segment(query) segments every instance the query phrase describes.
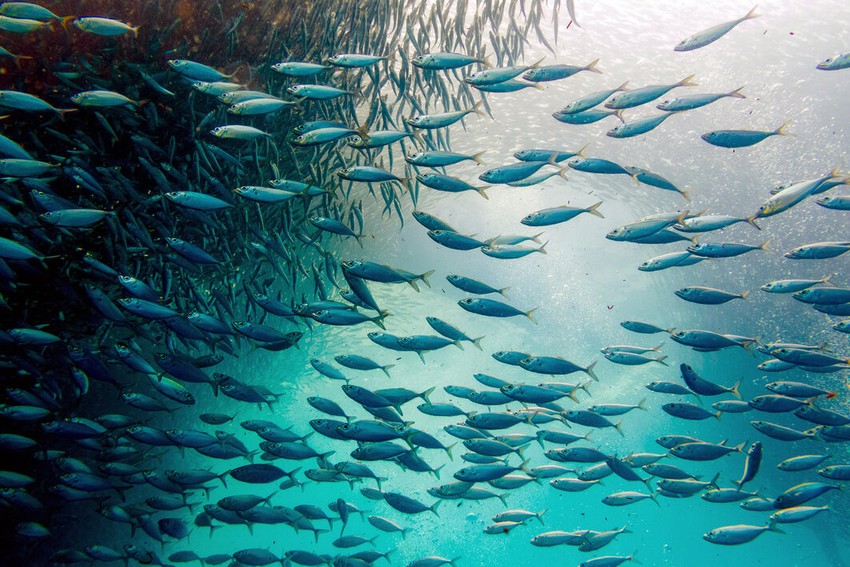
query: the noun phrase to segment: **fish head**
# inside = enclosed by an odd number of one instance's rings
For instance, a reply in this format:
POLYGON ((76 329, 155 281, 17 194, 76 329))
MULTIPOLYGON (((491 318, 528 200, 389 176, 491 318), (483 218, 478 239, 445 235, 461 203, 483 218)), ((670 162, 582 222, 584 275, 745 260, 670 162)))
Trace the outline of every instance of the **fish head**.
POLYGON ((828 70, 834 61, 834 58, 831 57, 826 59, 822 62, 817 65, 817 69, 822 70, 828 70))
POLYGON ((655 107, 661 110, 667 110, 672 102, 671 100, 667 99, 660 103, 655 107))
POLYGON ((422 122, 423 118, 420 114, 416 116, 411 116, 410 118, 406 119, 405 118, 405 122, 412 126, 417 126, 422 122))
POLYGON ((457 302, 461 305, 469 305, 473 304, 475 300, 472 298, 465 298, 460 300, 457 302))
POLYGON ((638 266, 638 270, 641 271, 649 271, 657 267, 657 262, 653 260, 649 260, 651 261, 646 261, 642 263, 638 266))
POLYGON ((213 135, 217 137, 221 137, 226 133, 228 129, 223 126, 219 126, 214 128, 209 132, 213 135))
MULTIPOLYGON (((172 59, 167 61, 167 64, 174 69, 178 70, 188 65, 188 61, 179 59, 172 59)), ((79 19, 74 21, 75 25, 81 28, 81 20, 79 19)))
POLYGON ((351 170, 348 168, 342 168, 336 172, 338 176, 342 177, 351 173, 351 170))
POLYGON ((674 51, 680 52, 689 50, 692 46, 692 38, 688 38, 683 40, 678 44, 674 47, 674 51))
POLYGON ((719 134, 716 132, 710 132, 708 133, 702 134, 701 137, 704 141, 711 143, 715 142, 719 137, 719 134))
POLYGON ((433 177, 433 174, 427 173, 423 174, 417 174, 416 177, 417 181, 421 182, 425 182, 433 177))

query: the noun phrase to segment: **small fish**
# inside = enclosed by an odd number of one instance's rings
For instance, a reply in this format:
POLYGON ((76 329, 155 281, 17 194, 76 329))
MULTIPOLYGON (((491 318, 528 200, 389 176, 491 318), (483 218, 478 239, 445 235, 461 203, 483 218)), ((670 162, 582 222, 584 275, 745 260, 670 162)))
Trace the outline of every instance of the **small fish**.
POLYGON ((817 65, 817 69, 822 70, 838 70, 848 68, 850 68, 850 52, 828 58, 817 65))
POLYGON ((784 123, 775 130, 771 131, 733 130, 722 130, 712 131, 701 135, 702 139, 712 145, 727 148, 735 148, 748 147, 756 144, 772 136, 791 136, 785 129, 790 122, 790 120, 784 123))
POLYGON ((753 7, 746 15, 738 19, 716 25, 703 31, 693 35, 683 40, 674 47, 674 51, 682 52, 694 50, 703 47, 712 43, 720 38, 744 21, 758 17, 758 14, 755 13, 756 7, 753 7))

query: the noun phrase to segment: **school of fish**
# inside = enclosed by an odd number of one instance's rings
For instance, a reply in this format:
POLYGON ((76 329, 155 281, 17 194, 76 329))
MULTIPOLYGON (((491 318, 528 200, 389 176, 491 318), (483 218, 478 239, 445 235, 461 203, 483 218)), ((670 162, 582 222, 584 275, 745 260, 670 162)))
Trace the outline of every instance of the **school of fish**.
MULTIPOLYGON (((722 525, 692 538, 729 547, 760 538, 792 538, 793 523, 822 521, 850 479, 850 416, 833 404, 850 359, 824 346, 788 343, 716 330, 669 328, 663 322, 623 321, 621 326, 636 337, 662 335, 701 354, 737 348, 752 352, 759 370, 834 376, 831 389, 779 377, 762 392, 741 383, 715 383, 653 346, 598 345, 605 362, 572 360, 555 353, 492 351, 494 361, 525 371, 525 380, 509 381, 484 373, 457 377, 440 392, 421 376, 397 376, 389 359, 415 355, 426 365, 431 351, 488 347, 456 322, 489 316, 495 336, 503 317, 536 318, 534 300, 508 297, 506 288, 437 266, 420 274, 385 264, 367 222, 375 205, 382 224, 415 220, 436 246, 511 261, 563 245, 540 230, 581 217, 590 238, 678 247, 635 266, 646 273, 770 250, 769 220, 811 198, 823 208, 850 211, 850 197, 837 194, 850 180, 841 167, 776 188, 751 215, 739 217, 688 210, 691 193, 653 171, 592 156, 590 148, 525 148, 508 157, 452 152, 451 131, 498 119, 487 99, 599 71, 599 62, 522 64, 531 34, 554 55, 559 33, 578 25, 573 0, 567 1, 568 20, 542 1, 322 2, 294 6, 288 33, 273 37, 260 59, 219 67, 127 20, 117 4, 107 15, 85 16, 25 2, 0 3, 0 61, 17 80, 0 79, 0 310, 0 357, 5 381, 0 413, 0 489, 8 564, 283 565, 361 566, 392 559, 401 543, 430 536, 408 526, 415 515, 448 513, 448 500, 502 502, 489 524, 472 523, 473 537, 513 537, 517 546, 576 548, 558 561, 589 567, 614 566, 640 559, 635 517, 600 525, 544 526, 546 509, 512 509, 505 499, 531 482, 553 491, 599 493, 600 506, 621 507, 664 498, 738 504, 753 515, 752 523, 722 525), (576 174, 615 175, 681 197, 683 209, 646 216, 609 232, 594 234, 593 222, 605 217, 605 201, 545 208, 515 219, 536 234, 467 235, 418 206, 423 191, 474 192, 483 198, 506 187, 524 188, 576 174), (615 453, 606 436, 640 437, 629 425, 629 413, 649 412, 682 424, 746 412, 738 439, 701 439, 672 432, 657 439, 658 452, 615 453), (260 350, 285 358, 292 348, 307 350, 316 380, 293 391, 223 372, 260 350), (409 293, 431 294, 437 276, 464 294, 455 312, 426 317, 433 334, 409 334, 417 323, 372 293, 388 284, 407 284, 409 293), (619 368, 644 365, 660 370, 644 398, 616 404, 592 397, 593 389, 619 368), (799 455, 777 463, 778 471, 805 472, 781 494, 752 491, 773 441, 799 444, 799 455), (98 50, 72 57, 20 50, 16 40, 38 34, 88 38, 98 50), (332 358, 310 344, 313 331, 355 325, 375 346, 363 352, 338 341, 332 358), (54 510, 87 510, 73 518, 93 525, 86 541, 68 541, 54 510), (204 540, 225 530, 245 530, 244 548, 206 554, 204 540), (737 223, 766 236, 747 242, 727 242, 718 231, 737 223), (282 535, 273 548, 249 541, 258 525, 280 526, 282 535), (739 459, 740 477, 723 479, 713 464, 719 459, 739 459), (336 500, 314 501, 304 486, 338 486, 336 500), (426 498, 405 485, 414 474, 434 477, 426 498), (310 420, 274 411, 291 394, 310 420), (477 179, 452 175, 452 165, 477 163, 477 179), (286 535, 310 533, 312 549, 287 544, 286 535), (117 529, 130 536, 121 547, 102 535, 117 529), (422 415, 444 421, 440 428, 418 429, 422 415), (381 377, 387 387, 364 387, 363 374, 381 377), (619 554, 585 556, 617 541, 619 554), (129 60, 145 39, 148 57, 129 60)), ((644 136, 678 113, 756 95, 744 88, 697 94, 693 75, 671 83, 645 86, 629 83, 581 96, 551 115, 563 128, 581 128, 612 116, 621 122, 607 132, 613 138, 644 136), (629 109, 656 104, 659 114, 629 121, 629 109)), ((850 333, 850 289, 836 285, 843 273, 759 283, 761 294, 786 294, 832 317, 837 333, 850 333)), ((789 142, 789 121, 760 131, 733 129, 704 132, 700 139, 720 149, 789 142)), ((706 48, 728 33, 746 33, 755 8, 671 45, 676 53, 706 48)), ((750 291, 693 285, 677 290, 670 309, 687 302, 711 306, 746 300, 750 291)), ((806 242, 784 254, 789 259, 824 260, 850 252, 850 242, 806 242)), ((246 3, 222 33, 222 49, 230 54, 253 4, 246 3)), ((405 563, 411 567, 472 564, 468 558, 439 556, 437 550, 405 563)), ((821 71, 850 68, 850 52, 811 63, 821 71)))

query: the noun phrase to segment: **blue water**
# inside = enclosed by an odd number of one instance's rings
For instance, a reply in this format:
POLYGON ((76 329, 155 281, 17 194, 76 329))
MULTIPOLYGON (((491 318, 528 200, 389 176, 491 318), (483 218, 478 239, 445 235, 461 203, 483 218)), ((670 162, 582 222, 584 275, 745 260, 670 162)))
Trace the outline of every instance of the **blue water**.
MULTIPOLYGON (((832 277, 835 285, 846 286, 847 257, 817 261, 787 260, 782 253, 802 244, 847 239, 845 212, 823 209, 809 199, 783 214, 759 221, 761 232, 743 223, 699 238, 700 242, 769 242, 768 251, 648 274, 636 267, 653 256, 684 249, 684 244, 642 245, 607 241, 605 233, 652 213, 684 211, 751 216, 776 185, 821 176, 848 163, 847 93, 850 70, 823 72, 814 68, 823 59, 846 51, 850 12, 842 2, 825 0, 814 6, 766 1, 758 7, 759 18, 741 24, 714 44, 687 54, 672 49, 683 37, 744 14, 753 6, 739 1, 669 3, 577 2, 577 27, 562 5, 555 24, 552 3, 541 3, 541 32, 556 51, 551 54, 530 27, 520 62, 586 64, 598 57, 601 74, 586 73, 517 93, 488 95, 492 117, 469 116, 451 129, 451 150, 472 154, 485 151, 483 167, 466 161, 447 172, 476 185, 483 169, 513 162, 512 153, 523 148, 586 149, 586 154, 658 172, 689 192, 691 201, 620 176, 602 176, 572 171, 531 188, 492 187, 486 200, 473 192, 446 195, 420 185, 416 208, 440 217, 462 233, 485 239, 501 234, 536 234, 518 221, 532 211, 565 204, 586 207, 600 200, 604 220, 588 215, 545 229, 546 252, 515 260, 495 260, 475 251, 462 252, 439 247, 412 218, 413 202, 401 196, 404 225, 359 183, 346 201, 339 192, 335 203, 345 209, 362 200, 365 229, 362 249, 353 239, 323 238, 322 245, 336 260, 365 259, 418 274, 435 269, 428 286, 368 284, 376 300, 388 312, 387 331, 397 335, 434 334, 424 317, 437 316, 481 340, 481 352, 468 343, 425 354, 425 365, 415 354, 381 349, 365 336, 378 327, 295 326, 271 315, 265 322, 284 332, 305 332, 297 348, 272 353, 244 345, 213 369, 280 395, 272 410, 214 395, 207 386, 188 385, 198 402, 170 414, 146 415, 121 403, 103 383, 92 384, 92 394, 72 415, 91 418, 104 413, 125 413, 156 427, 225 431, 255 450, 260 440, 238 424, 249 419, 268 419, 306 436, 310 420, 325 417, 306 403, 307 396, 328 397, 362 420, 371 417, 309 363, 314 357, 338 367, 333 356, 358 353, 393 367, 390 374, 342 369, 352 383, 372 390, 397 386, 419 391, 435 386, 432 402, 452 402, 467 411, 487 410, 443 391, 449 384, 484 390, 472 377, 476 372, 532 384, 551 379, 496 362, 490 354, 505 349, 567 358, 583 367, 595 362, 596 381, 564 409, 604 403, 647 403, 622 417, 622 436, 612 429, 593 431, 588 444, 606 453, 665 452, 654 440, 666 434, 691 435, 710 442, 764 443, 762 469, 746 489, 770 498, 801 482, 826 481, 815 472, 785 473, 775 465, 793 455, 828 451, 831 465, 849 462, 846 445, 821 441, 780 442, 764 436, 747 423, 757 418, 805 430, 809 425, 792 416, 752 412, 693 423, 663 413, 662 404, 683 399, 650 392, 644 385, 655 380, 680 381, 678 364, 688 363, 706 379, 727 385, 740 381, 743 400, 767 393, 763 385, 776 380, 802 380, 838 393, 818 405, 847 413, 846 375, 791 372, 766 375, 755 367, 767 357, 736 348, 701 354, 660 335, 640 336, 622 329, 620 321, 638 320, 679 329, 703 329, 772 341, 827 344, 833 354, 847 357, 846 336, 831 329, 836 321, 787 296, 763 293, 758 287, 775 279, 832 277), (605 136, 615 119, 584 126, 561 125, 550 115, 581 95, 629 82, 630 87, 676 82, 693 73, 698 87, 675 89, 667 98, 700 92, 726 92, 742 86, 747 99, 728 99, 675 116, 648 134, 622 141, 605 136), (507 302, 525 311, 537 307, 533 318, 490 319, 465 312, 456 302, 468 296, 445 281, 448 274, 462 274, 509 290, 507 302), (789 133, 734 152, 705 144, 699 135, 715 129, 773 130, 790 118, 789 133), (622 366, 605 361, 598 349, 615 344, 657 345, 662 342, 666 365, 622 366), (673 296, 675 290, 694 284, 751 294, 721 306, 693 305, 673 296), (206 426, 196 416, 210 411, 237 415, 224 426, 206 426)), ((600 503, 607 494, 646 488, 613 475, 582 493, 558 492, 545 479, 506 493, 507 507, 547 512, 506 534, 486 535, 483 530, 505 506, 497 498, 481 502, 445 500, 434 513, 407 515, 361 495, 359 488, 375 483, 307 483, 303 470, 317 467, 312 460, 275 462, 305 484, 276 492, 270 503, 289 507, 310 503, 325 509, 340 497, 365 512, 393 519, 408 530, 406 537, 380 532, 354 513, 344 534, 377 537, 374 544, 344 551, 331 546, 340 526, 318 536, 286 526, 194 527, 187 539, 159 544, 142 533, 103 519, 94 503, 58 502, 58 520, 42 519, 53 534, 43 543, 15 539, 16 556, 44 559, 57 549, 79 549, 98 543, 119 550, 130 542, 166 558, 177 551, 192 550, 202 557, 249 548, 265 548, 280 556, 294 548, 332 555, 369 548, 388 553, 391 565, 405 565, 428 554, 457 559, 459 565, 531 565, 544 561, 573 566, 600 555, 632 555, 645 565, 693 566, 738 565, 846 565, 848 495, 834 490, 809 505, 829 505, 830 511, 740 546, 715 546, 701 537, 711 529, 736 524, 765 525, 769 513, 746 511, 736 505, 662 497, 616 509, 600 503), (604 549, 588 554, 566 546, 539 548, 528 543, 533 536, 552 530, 609 530, 629 528, 604 549)), ((463 465, 459 443, 450 458, 444 451, 418 450, 440 477, 407 471, 392 463, 368 463, 387 491, 398 492, 431 506, 438 501, 425 490, 448 482, 463 465)), ((247 463, 240 459, 222 462, 185 450, 155 448, 143 466, 160 470, 209 467, 220 473, 247 463)), ((700 464, 664 458, 707 481, 719 472, 719 486, 728 487, 742 475, 744 456, 736 454, 700 464)), ((273 494, 277 484, 249 485, 228 478, 228 486, 190 495, 192 504, 213 503, 231 494, 273 494)), ((441 429, 461 418, 430 417, 416 410, 418 399, 404 406, 404 418, 448 445, 457 441, 441 429)), ((307 443, 319 452, 335 451, 330 462, 346 461, 355 444, 312 435, 307 443)), ((229 266, 194 279, 201 290, 238 280, 229 266)), ((158 492, 142 484, 126 492, 126 504, 137 504, 158 492)), ((530 467, 549 463, 536 443, 524 452, 530 467)), ((659 112, 647 105, 625 111, 627 122, 659 112)), ((197 508, 153 515, 178 517, 192 526, 197 508)), ((311 280, 302 275, 292 301, 312 293, 311 280)), ((69 454, 97 465, 90 452, 62 445, 69 454)), ((405 176, 400 148, 393 146, 394 172, 405 176)), ((353 151, 341 146, 343 160, 367 164, 353 151)), ((432 113, 444 110, 436 98, 419 102, 432 113)), ((165 347, 140 340, 147 356, 165 347)), ((412 57, 417 49, 404 38, 398 47, 412 57)), ((251 255, 236 260, 244 279, 251 255)), ((103 14, 121 19, 120 6, 109 6, 103 14)), ((535 433, 535 427, 523 424, 506 431, 535 433)), ((398 96, 387 84, 383 91, 392 106, 398 96)), ((504 19, 499 34, 517 40, 504 19)), ((330 180, 339 165, 321 162, 330 180)), ((369 105, 359 99, 358 115, 365 118, 369 105)), ((249 181, 221 179, 228 189, 249 181)), ((308 264, 319 257, 298 247, 308 264)), ((586 380, 579 372, 562 379, 571 382, 586 380)), ((40 480, 55 482, 54 472, 43 472, 40 480)), ((253 29, 243 25, 238 33, 248 39, 253 29)), ((246 230, 240 219, 227 228, 246 230)), ((142 25, 166 27, 164 19, 142 25)), ((120 379, 143 384, 137 375, 120 379)), ((558 422, 541 427, 565 430, 558 422)), ((254 205, 238 204, 252 215, 254 205)), ((435 36, 429 49, 441 49, 435 36)))

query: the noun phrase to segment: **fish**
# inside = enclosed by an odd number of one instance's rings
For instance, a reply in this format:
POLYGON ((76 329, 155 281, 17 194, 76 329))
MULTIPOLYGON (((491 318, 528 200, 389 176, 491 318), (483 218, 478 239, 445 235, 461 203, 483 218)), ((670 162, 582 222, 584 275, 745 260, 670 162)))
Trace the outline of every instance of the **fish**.
POLYGON ((790 120, 779 126, 776 130, 770 131, 734 130, 718 130, 709 132, 701 135, 702 139, 712 145, 725 148, 735 148, 748 147, 756 144, 772 136, 791 136, 785 129, 790 122, 790 120))
POLYGON ((685 52, 690 51, 704 47, 716 41, 744 21, 758 17, 759 15, 755 13, 756 7, 753 7, 746 15, 738 19, 716 25, 703 31, 688 37, 674 47, 674 51, 681 52, 685 52))

